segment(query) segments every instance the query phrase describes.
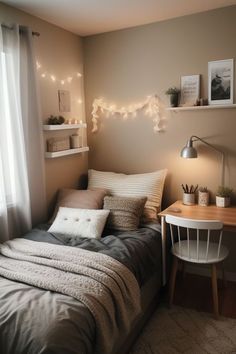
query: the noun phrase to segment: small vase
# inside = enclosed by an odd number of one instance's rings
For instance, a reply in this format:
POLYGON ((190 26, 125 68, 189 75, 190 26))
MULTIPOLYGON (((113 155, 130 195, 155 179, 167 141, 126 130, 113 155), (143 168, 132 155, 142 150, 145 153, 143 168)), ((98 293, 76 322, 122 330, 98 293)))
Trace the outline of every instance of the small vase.
POLYGON ((195 203, 195 194, 193 193, 183 193, 183 204, 186 205, 194 205, 195 203))
POLYGON ((177 93, 173 94, 170 94, 170 106, 173 107, 177 107, 178 105, 179 98, 179 94, 177 93))
POLYGON ((201 206, 208 206, 209 204, 209 192, 203 192, 199 191, 198 196, 198 204, 201 206))
POLYGON ((231 206, 230 205, 230 197, 224 197, 216 196, 216 206, 219 207, 223 207, 223 208, 231 206))

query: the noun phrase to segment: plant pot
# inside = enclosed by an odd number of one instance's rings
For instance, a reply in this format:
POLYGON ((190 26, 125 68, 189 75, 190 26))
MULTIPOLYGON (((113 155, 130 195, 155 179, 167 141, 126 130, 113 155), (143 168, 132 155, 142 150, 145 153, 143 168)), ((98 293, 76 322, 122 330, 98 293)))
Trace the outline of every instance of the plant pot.
POLYGON ((177 93, 173 94, 170 94, 170 106, 172 107, 176 107, 178 106, 179 98, 179 94, 177 93))
POLYGON ((208 206, 209 204, 209 192, 203 192, 199 191, 198 194, 198 204, 201 206, 208 206))
POLYGON ((195 194, 193 193, 183 193, 183 204, 186 205, 194 205, 195 203, 195 194))
POLYGON ((224 197, 216 196, 216 206, 219 207, 223 207, 223 208, 231 206, 230 205, 230 197, 224 197))

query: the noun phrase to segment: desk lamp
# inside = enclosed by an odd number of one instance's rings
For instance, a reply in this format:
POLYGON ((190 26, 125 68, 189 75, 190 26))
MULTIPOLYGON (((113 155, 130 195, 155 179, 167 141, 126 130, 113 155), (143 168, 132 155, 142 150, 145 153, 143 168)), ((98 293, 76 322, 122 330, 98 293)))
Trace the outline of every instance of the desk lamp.
POLYGON ((197 136, 193 135, 188 140, 185 146, 181 151, 181 152, 180 156, 184 158, 197 158, 198 156, 198 154, 196 148, 194 148, 193 143, 196 141, 200 141, 211 148, 217 152, 221 154, 222 158, 221 163, 221 185, 224 186, 224 153, 220 150, 216 148, 212 145, 197 136))

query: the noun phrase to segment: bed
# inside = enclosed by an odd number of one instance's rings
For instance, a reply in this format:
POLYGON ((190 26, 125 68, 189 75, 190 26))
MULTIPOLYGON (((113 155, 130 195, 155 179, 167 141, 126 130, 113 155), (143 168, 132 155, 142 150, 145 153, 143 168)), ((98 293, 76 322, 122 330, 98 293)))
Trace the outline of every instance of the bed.
MULTIPOLYGON (((139 220, 141 214, 137 216, 137 209, 132 209, 135 198, 125 199, 101 195, 90 205, 88 201, 93 192, 76 192, 76 205, 69 201, 70 209, 61 202, 68 198, 68 190, 57 207, 51 225, 45 224, 35 228, 19 239, 12 240, 0 246, 0 353, 7 354, 114 354, 127 353, 131 344, 155 306, 162 281, 162 263, 160 226, 157 220, 152 220, 133 230, 122 230, 112 229, 112 226, 123 225, 128 228, 129 221, 139 220), (62 228, 60 233, 52 227, 61 219, 65 223, 69 222, 66 212, 75 213, 74 224, 80 219, 90 223, 89 213, 109 213, 101 210, 88 210, 101 208, 101 199, 105 209, 109 209, 112 217, 106 224, 101 237, 90 238, 90 233, 77 238, 77 233, 62 228), (81 203, 81 198, 77 198, 79 193, 90 195, 81 203), (80 287, 84 287, 86 297, 80 292, 80 287), (129 210, 123 211, 128 206, 129 210), (81 209, 85 205, 87 209, 81 209)), ((143 207, 147 201, 142 198, 137 201, 143 207)))
MULTIPOLYGON (((23 283, 10 280, 0 277, 0 352, 5 354, 22 353, 64 353, 95 353, 95 325, 93 317, 88 309, 80 302, 69 296, 34 287, 23 283)), ((137 323, 145 312, 159 290, 161 282, 161 240, 158 230, 159 225, 155 225, 156 231, 152 225, 132 232, 115 232, 105 231, 101 240, 91 240, 85 239, 75 240, 66 238, 61 235, 54 235, 47 232, 48 224, 33 230, 24 236, 24 238, 36 242, 47 242, 57 246, 64 245, 81 248, 108 255, 122 262, 135 276, 141 289, 142 303, 142 312, 136 321, 137 323)), ((125 336, 119 340, 119 345, 124 344, 128 337, 125 336)), ((112 346, 117 349, 117 342, 112 346)))

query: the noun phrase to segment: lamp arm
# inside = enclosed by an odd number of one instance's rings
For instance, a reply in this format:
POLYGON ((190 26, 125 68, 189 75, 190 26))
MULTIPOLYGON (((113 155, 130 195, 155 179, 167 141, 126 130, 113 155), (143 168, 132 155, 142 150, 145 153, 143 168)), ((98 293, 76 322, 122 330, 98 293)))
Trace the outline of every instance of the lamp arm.
POLYGON ((224 152, 216 148, 212 145, 204 140, 197 136, 194 135, 190 137, 190 140, 195 141, 199 140, 200 141, 211 148, 216 151, 222 155, 222 159, 221 164, 222 164, 221 179, 221 183, 223 187, 224 185, 224 170, 225 160, 225 156, 224 152))

